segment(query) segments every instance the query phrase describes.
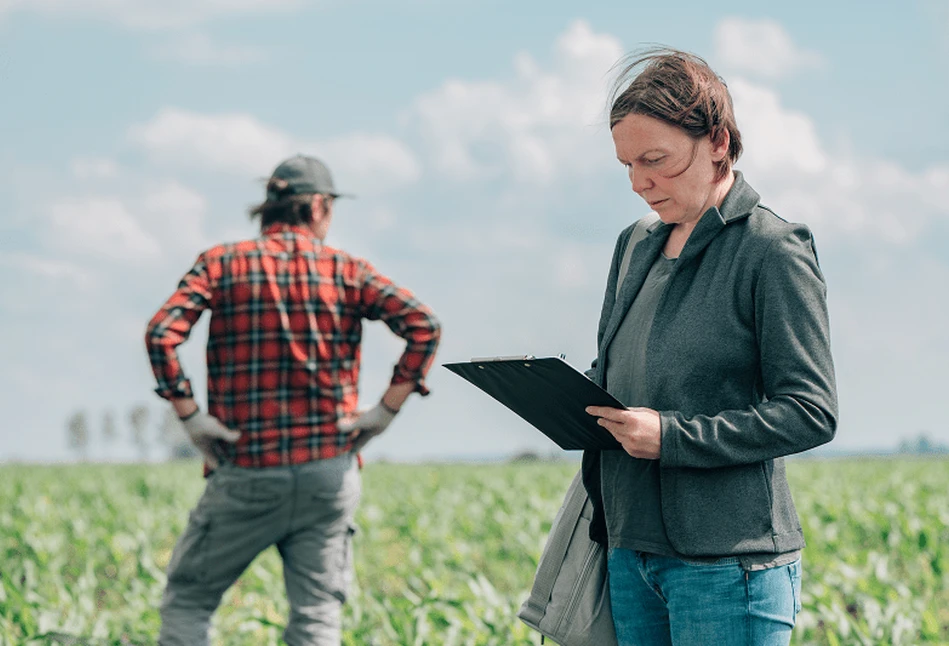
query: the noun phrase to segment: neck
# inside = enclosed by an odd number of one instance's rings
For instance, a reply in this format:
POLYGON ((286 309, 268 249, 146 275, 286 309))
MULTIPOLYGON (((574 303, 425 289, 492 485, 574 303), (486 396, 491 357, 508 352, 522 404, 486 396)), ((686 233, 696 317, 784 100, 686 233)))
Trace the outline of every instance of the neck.
POLYGON ((710 199, 705 208, 697 219, 679 223, 675 225, 664 248, 663 253, 669 258, 677 258, 702 216, 712 207, 720 207, 735 181, 733 172, 729 171, 727 176, 714 185, 710 195, 710 199))
POLYGON ((734 184, 735 178, 734 173, 730 168, 726 176, 726 177, 719 182, 718 183, 713 190, 713 200, 708 209, 712 206, 721 207, 722 203, 734 184))

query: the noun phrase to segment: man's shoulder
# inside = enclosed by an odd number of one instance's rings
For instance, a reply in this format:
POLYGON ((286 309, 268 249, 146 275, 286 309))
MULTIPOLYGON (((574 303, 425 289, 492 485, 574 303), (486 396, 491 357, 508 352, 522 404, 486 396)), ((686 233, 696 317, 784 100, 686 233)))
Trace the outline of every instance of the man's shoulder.
POLYGON ((219 259, 226 256, 241 255, 249 253, 259 252, 261 240, 260 238, 255 238, 243 240, 220 243, 209 248, 202 252, 201 256, 208 260, 219 259))

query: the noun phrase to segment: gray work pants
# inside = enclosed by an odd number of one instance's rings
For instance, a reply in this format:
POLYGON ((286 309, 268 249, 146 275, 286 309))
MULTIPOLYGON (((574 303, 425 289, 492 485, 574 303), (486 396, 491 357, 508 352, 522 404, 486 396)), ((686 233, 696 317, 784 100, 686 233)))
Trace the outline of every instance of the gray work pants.
POLYGON ((159 640, 161 646, 206 646, 210 619, 225 592, 260 552, 276 544, 283 561, 285 585, 291 613, 283 636, 289 646, 339 646, 341 640, 340 615, 352 577, 351 541, 354 530, 354 513, 361 492, 360 477, 354 456, 346 455, 294 466, 248 469, 225 465, 209 476, 204 494, 191 512, 187 528, 176 544, 167 570, 168 580, 161 606, 162 625, 159 640))

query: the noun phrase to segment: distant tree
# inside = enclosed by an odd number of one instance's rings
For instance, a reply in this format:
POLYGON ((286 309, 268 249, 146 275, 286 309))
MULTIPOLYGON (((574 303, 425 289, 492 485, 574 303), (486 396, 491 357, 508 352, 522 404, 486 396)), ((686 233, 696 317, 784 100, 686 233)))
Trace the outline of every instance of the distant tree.
POLYGON ((907 438, 900 442, 899 448, 899 452, 905 454, 915 454, 919 455, 932 454, 940 454, 949 452, 949 445, 940 443, 932 439, 931 435, 927 432, 923 431, 913 438, 907 438))
POLYGON ((165 410, 159 428, 159 441, 169 448, 169 456, 172 460, 185 459, 192 459, 198 457, 199 453, 188 437, 176 412, 173 407, 169 406, 165 410))
POLYGON ((148 441, 146 432, 149 415, 149 409, 145 406, 140 404, 133 407, 129 412, 129 422, 133 443, 138 447, 141 459, 144 461, 148 459, 150 447, 148 441))
POLYGON ((103 414, 101 432, 103 440, 107 444, 113 444, 117 438, 117 430, 114 412, 111 410, 106 410, 103 414))
POLYGON ((88 425, 85 411, 77 411, 67 420, 67 434, 68 444, 71 449, 76 452, 80 459, 84 462, 88 457, 88 452, 89 438, 88 425))

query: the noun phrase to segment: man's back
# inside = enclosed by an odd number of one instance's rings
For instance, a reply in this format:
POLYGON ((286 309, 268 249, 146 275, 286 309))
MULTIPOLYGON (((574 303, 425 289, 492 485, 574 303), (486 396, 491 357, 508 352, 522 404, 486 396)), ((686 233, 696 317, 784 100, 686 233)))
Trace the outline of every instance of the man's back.
POLYGON ((426 392, 420 378, 431 364, 438 338, 438 325, 429 309, 363 260, 322 244, 304 227, 277 223, 266 228, 260 238, 216 246, 201 254, 176 291, 150 322, 146 338, 159 385, 158 392, 166 397, 192 396, 174 352, 205 308, 212 311, 207 353, 209 412, 227 426, 243 433, 238 444, 225 447, 228 459, 237 466, 258 467, 293 464, 334 457, 351 449, 349 435, 338 432, 338 420, 356 414, 362 319, 382 320, 397 334, 407 340, 407 347, 395 369, 393 383, 420 381, 419 392, 426 392))

